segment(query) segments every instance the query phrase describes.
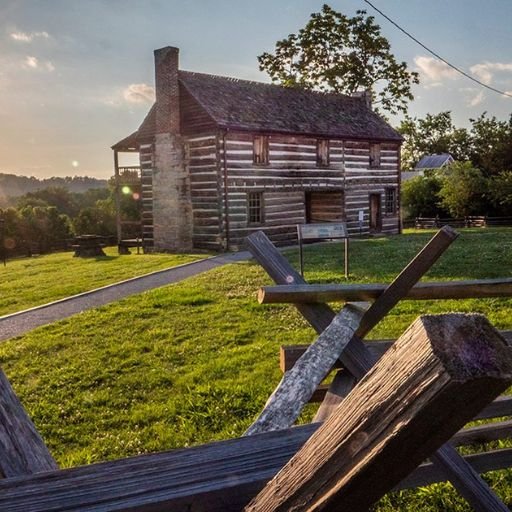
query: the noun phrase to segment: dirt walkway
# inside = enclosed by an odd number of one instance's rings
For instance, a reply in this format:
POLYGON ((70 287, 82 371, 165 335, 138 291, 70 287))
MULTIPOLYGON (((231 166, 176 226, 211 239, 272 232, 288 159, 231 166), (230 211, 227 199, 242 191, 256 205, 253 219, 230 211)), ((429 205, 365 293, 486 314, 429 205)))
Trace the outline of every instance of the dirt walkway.
POLYGON ((130 295, 141 293, 145 291, 181 281, 187 278, 223 265, 239 261, 247 260, 251 257, 248 251, 221 255, 206 259, 151 273, 69 297, 47 304, 0 317, 0 340, 4 340, 21 335, 37 327, 55 322, 83 311, 116 301, 130 295))

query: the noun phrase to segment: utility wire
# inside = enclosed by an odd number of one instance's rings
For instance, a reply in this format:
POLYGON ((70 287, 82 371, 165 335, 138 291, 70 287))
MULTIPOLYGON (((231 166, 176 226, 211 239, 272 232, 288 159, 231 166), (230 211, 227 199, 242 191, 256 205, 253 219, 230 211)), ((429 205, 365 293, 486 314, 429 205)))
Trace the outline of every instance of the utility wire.
POLYGON ((374 5, 368 0, 362 0, 366 3, 372 7, 376 11, 407 36, 418 44, 428 52, 459 73, 476 83, 485 88, 504 96, 512 98, 512 94, 502 91, 489 85, 484 83, 465 72, 465 71, 454 65, 429 48, 415 37, 400 26, 394 21, 374 5))

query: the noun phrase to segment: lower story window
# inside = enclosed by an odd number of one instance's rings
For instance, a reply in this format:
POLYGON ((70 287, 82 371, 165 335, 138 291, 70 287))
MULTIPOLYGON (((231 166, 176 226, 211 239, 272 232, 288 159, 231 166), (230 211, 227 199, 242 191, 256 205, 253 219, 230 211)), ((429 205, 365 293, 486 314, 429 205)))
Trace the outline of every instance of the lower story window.
POLYGON ((248 224, 263 224, 263 192, 249 192, 247 197, 248 205, 248 224))
POLYGON ((396 188, 385 188, 385 214, 396 214, 397 210, 397 192, 396 188))

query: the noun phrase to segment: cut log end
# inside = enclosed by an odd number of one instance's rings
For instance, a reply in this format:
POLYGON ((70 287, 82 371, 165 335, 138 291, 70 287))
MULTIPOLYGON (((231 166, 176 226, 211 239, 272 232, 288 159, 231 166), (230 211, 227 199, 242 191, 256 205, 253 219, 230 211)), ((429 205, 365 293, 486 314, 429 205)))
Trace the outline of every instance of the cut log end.
MULTIPOLYGON (((246 512, 283 512, 293 510, 310 510, 363 512, 400 482, 424 460, 430 457, 464 425, 512 383, 512 355, 504 340, 482 316, 469 313, 419 317, 341 403, 303 447, 246 508, 246 512)), ((491 491, 466 466, 457 454, 448 445, 434 459, 459 485, 459 490, 477 510, 503 510, 499 508, 482 507, 483 495, 492 497, 491 491)), ((500 503, 495 497, 489 501, 500 503)))
POLYGON ((489 322, 485 316, 477 314, 451 313, 442 315, 424 315, 420 317, 424 328, 431 342, 433 351, 453 379, 464 381, 481 377, 490 378, 512 378, 512 349, 508 346, 506 341, 489 322))
POLYGON ((446 225, 441 228, 440 232, 442 232, 449 237, 454 240, 459 236, 459 234, 455 229, 448 225, 446 225))

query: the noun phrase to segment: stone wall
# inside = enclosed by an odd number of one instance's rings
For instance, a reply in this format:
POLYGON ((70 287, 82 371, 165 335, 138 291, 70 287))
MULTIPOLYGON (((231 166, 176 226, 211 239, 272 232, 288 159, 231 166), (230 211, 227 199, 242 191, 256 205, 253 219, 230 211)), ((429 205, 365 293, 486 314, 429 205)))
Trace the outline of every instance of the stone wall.
POLYGON ((155 251, 172 251, 183 252, 192 250, 192 209, 190 193, 190 182, 186 162, 186 157, 182 137, 166 133, 155 135, 154 151, 153 192, 153 224, 154 247, 155 251))

